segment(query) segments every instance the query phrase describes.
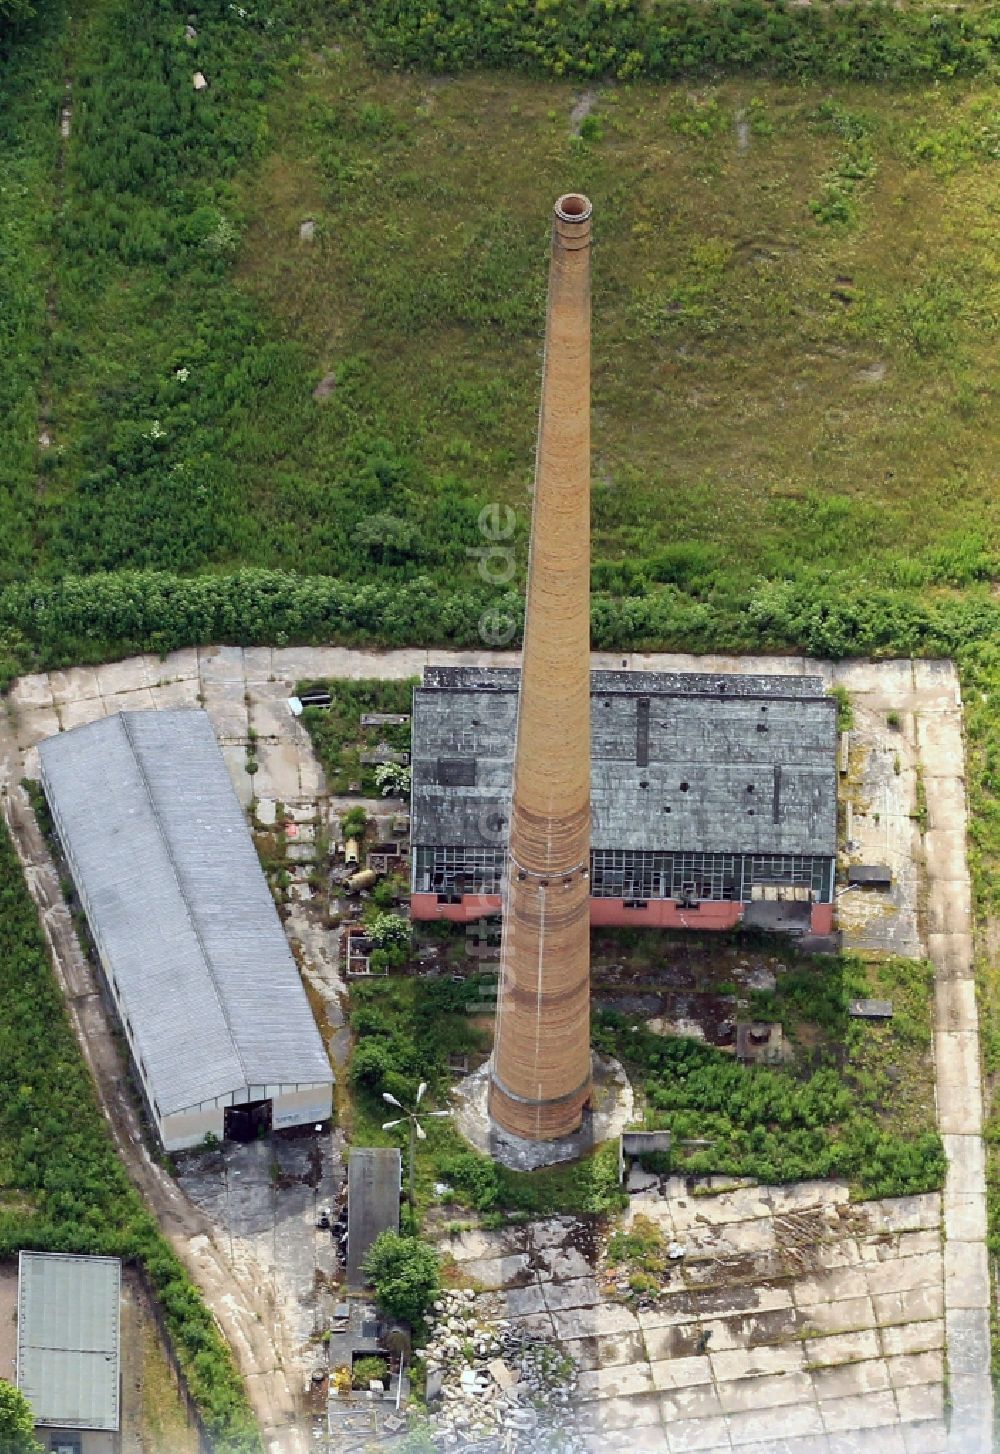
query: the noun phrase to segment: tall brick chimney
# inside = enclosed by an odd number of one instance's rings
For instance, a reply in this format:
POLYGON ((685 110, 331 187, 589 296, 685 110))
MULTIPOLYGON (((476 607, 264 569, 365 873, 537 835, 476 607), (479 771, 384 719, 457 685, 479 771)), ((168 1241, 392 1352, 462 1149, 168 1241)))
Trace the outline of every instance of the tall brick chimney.
POLYGON ((567 194, 555 204, 516 746, 496 1032, 489 1091, 489 1114, 502 1129, 524 1139, 552 1140, 577 1130, 590 1092, 589 986, 590 702, 589 648, 590 498, 590 263, 591 203, 581 195, 567 194))

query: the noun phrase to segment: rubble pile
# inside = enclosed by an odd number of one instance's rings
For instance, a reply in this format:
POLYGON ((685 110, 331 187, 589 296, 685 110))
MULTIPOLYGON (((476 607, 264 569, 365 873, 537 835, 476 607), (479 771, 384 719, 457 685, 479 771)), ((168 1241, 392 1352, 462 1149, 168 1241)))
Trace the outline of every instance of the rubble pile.
POLYGON ((581 1454, 583 1439, 573 1432, 570 1409, 577 1383, 577 1366, 558 1346, 540 1339, 504 1319, 480 1316, 474 1291, 452 1291, 436 1301, 430 1322, 431 1335, 424 1353, 432 1436, 442 1450, 501 1449, 510 1454, 581 1454))

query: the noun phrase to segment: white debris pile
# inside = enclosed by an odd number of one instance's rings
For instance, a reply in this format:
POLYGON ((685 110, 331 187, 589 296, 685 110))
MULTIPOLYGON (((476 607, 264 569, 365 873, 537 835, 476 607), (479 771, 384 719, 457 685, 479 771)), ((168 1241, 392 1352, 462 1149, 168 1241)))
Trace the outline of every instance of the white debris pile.
POLYGON ((555 1344, 543 1341, 504 1319, 480 1316, 475 1292, 465 1290, 446 1294, 434 1303, 429 1341, 424 1351, 432 1436, 442 1450, 494 1445, 513 1454, 581 1454, 584 1440, 572 1430, 571 1407, 577 1384, 577 1365, 555 1344))

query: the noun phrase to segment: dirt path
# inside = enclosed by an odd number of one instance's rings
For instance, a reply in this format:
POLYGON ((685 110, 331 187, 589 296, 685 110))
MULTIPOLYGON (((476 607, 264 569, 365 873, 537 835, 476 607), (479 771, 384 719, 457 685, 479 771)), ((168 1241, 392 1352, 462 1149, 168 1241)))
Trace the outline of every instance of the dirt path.
POLYGON ((56 871, 21 787, 9 787, 2 800, 4 814, 33 896, 74 1028, 117 1148, 131 1178, 213 1310, 246 1380, 249 1396, 272 1454, 304 1454, 309 1441, 296 1423, 296 1401, 284 1366, 290 1359, 281 1312, 262 1298, 254 1281, 237 1275, 214 1240, 214 1226, 190 1201, 148 1151, 92 968, 81 952, 76 931, 62 895, 56 871))

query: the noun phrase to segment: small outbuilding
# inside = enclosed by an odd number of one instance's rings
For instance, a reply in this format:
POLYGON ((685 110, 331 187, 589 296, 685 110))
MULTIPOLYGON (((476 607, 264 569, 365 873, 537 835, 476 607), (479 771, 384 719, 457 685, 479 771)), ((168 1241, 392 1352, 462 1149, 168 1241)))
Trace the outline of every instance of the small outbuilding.
POLYGON ((398 1148, 358 1147, 350 1151, 348 1165, 348 1228, 347 1281, 349 1287, 357 1289, 364 1285, 362 1266, 365 1256, 378 1236, 385 1230, 399 1231, 400 1222, 401 1178, 401 1154, 398 1148))
POLYGON ((120 1362, 121 1262, 116 1258, 21 1252, 19 1258, 17 1349, 17 1384, 33 1409, 39 1443, 54 1454, 116 1454, 120 1447, 120 1362))

